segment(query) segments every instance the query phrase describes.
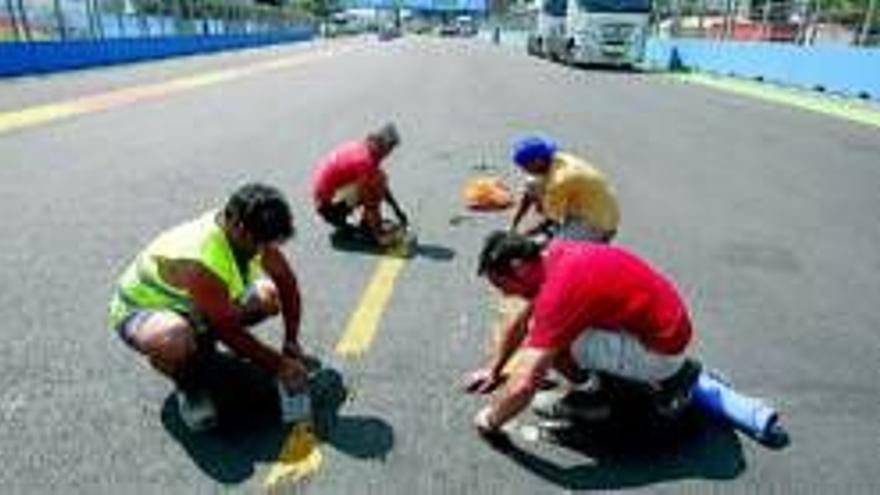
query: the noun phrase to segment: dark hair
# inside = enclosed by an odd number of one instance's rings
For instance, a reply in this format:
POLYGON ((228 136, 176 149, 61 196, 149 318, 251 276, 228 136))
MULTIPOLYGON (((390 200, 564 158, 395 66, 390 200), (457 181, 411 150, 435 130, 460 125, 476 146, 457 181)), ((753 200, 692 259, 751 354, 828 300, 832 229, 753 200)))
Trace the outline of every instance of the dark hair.
POLYGON ((389 152, 400 143, 400 137, 397 129, 394 123, 387 123, 380 128, 368 134, 367 138, 382 148, 385 152, 389 152))
POLYGON ((510 270, 513 262, 519 260, 534 260, 540 258, 541 252, 541 246, 537 243, 520 234, 504 231, 494 231, 487 236, 479 259, 478 274, 483 275, 490 271, 496 273, 503 273, 510 270))
POLYGON ((239 221, 248 233, 253 236, 255 242, 262 243, 288 240, 293 234, 293 221, 291 211, 287 202, 279 191, 273 187, 258 183, 249 183, 236 190, 228 200, 224 209, 224 214, 227 221, 239 221))

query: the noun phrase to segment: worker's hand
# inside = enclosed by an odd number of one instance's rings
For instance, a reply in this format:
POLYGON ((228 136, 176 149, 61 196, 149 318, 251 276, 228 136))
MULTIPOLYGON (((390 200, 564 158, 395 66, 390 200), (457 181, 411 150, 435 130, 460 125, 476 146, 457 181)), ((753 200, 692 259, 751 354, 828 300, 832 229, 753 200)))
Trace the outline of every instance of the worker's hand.
POLYGON ((288 357, 301 361, 304 359, 304 354, 298 342, 295 341, 289 342, 285 342, 282 348, 282 354, 288 357))
POLYGON ((284 355, 281 360, 277 375, 279 381, 283 384, 289 393, 297 393, 304 390, 306 386, 307 371, 301 359, 297 359, 284 355))
POLYGON ((471 373, 465 378, 463 387, 465 392, 469 393, 486 394, 490 393, 496 389, 503 381, 503 377, 499 374, 494 372, 492 368, 486 367, 475 371, 471 373))

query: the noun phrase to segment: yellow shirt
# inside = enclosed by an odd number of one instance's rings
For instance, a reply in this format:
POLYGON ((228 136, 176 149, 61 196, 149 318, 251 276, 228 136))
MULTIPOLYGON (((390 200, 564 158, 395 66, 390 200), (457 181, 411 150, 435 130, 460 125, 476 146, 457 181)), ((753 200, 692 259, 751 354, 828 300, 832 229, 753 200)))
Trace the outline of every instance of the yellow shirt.
POLYGON ((541 185, 541 202, 544 215, 555 222, 563 223, 567 220, 579 220, 591 227, 606 232, 617 231, 620 214, 616 194, 605 174, 578 157, 567 153, 557 152, 554 156, 552 165, 541 185))

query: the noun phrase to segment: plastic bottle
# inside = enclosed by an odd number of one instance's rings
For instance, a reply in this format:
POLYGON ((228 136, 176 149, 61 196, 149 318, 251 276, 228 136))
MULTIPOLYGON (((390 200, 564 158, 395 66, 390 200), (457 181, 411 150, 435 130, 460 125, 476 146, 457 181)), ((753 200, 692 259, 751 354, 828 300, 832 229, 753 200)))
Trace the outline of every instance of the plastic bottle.
POLYGON ((281 421, 286 424, 290 424, 305 421, 311 421, 312 417, 311 401, 308 389, 304 389, 297 393, 290 393, 282 383, 278 382, 277 385, 278 391, 281 421))

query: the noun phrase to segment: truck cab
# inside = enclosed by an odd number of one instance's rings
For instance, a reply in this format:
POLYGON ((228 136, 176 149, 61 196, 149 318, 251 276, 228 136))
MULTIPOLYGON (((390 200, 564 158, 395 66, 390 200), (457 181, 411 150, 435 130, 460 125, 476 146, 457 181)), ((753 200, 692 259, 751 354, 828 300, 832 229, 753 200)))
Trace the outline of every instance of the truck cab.
POLYGON ((642 61, 650 22, 651 0, 544 0, 544 7, 539 14, 536 32, 541 34, 543 54, 552 59, 572 64, 590 64, 610 66, 633 66, 642 61), (558 6, 554 2, 564 3, 564 13, 560 24, 558 6), (553 18, 549 26, 541 27, 542 16, 553 18))
POLYGON ((541 57, 552 57, 551 43, 555 43, 559 39, 564 37, 567 7, 568 0, 539 0, 537 9, 535 27, 527 38, 527 50, 529 54, 541 57))

